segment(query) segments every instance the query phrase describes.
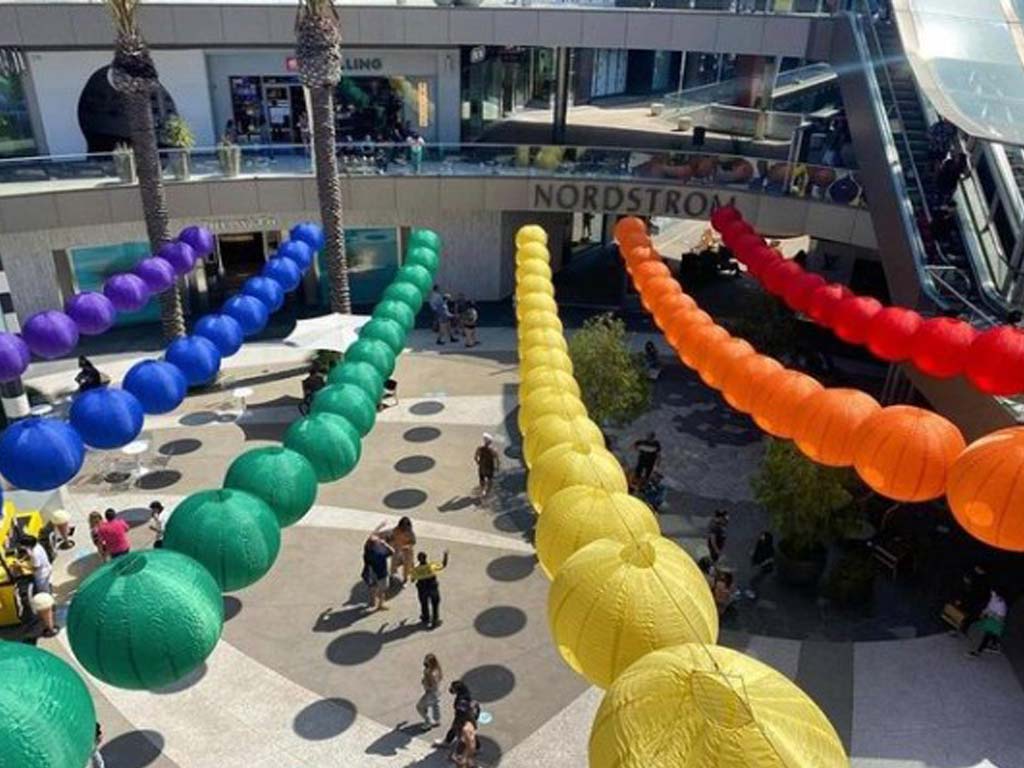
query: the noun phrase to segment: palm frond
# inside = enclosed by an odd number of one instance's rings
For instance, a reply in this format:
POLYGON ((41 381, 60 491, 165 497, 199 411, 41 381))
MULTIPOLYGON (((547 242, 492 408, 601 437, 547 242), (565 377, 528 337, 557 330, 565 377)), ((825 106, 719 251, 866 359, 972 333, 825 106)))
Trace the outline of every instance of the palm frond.
POLYGON ((318 16, 323 17, 329 14, 336 15, 335 0, 299 0, 299 7, 298 12, 299 16, 318 16))
POLYGON ((120 34, 129 34, 137 28, 136 13, 140 0, 105 0, 106 4, 110 10, 114 23, 116 31, 120 34))

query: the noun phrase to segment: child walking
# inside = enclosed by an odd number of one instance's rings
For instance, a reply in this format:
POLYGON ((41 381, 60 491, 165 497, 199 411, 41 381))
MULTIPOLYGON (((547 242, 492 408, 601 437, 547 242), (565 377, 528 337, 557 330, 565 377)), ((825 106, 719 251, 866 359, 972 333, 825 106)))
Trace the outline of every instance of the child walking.
POLYGON ((440 686, 443 676, 441 665, 434 654, 427 654, 423 661, 423 671, 421 682, 424 692, 416 704, 416 709, 423 721, 424 730, 429 730, 440 725, 441 716, 440 699, 440 686))

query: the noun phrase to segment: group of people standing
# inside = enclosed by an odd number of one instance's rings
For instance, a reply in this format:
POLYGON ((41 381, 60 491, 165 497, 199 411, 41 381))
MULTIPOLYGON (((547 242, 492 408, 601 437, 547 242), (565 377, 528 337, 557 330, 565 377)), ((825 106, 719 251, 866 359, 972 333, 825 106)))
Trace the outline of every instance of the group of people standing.
POLYGON ((476 346, 479 342, 476 335, 479 313, 476 304, 460 292, 453 300, 450 293, 442 292, 440 286, 435 284, 428 298, 428 304, 433 316, 433 328, 437 335, 437 345, 443 345, 448 342, 456 343, 461 335, 466 348, 476 346))
MULTIPOLYGON (((131 526, 112 508, 107 508, 103 514, 97 511, 90 512, 88 520, 91 538, 101 562, 105 562, 125 556, 132 550, 128 534, 131 526)), ((164 508, 160 501, 153 500, 149 506, 150 518, 148 527, 154 534, 153 547, 158 549, 163 547, 165 525, 164 508)))
MULTIPOLYGON (((481 708, 473 697, 469 688, 462 680, 455 680, 448 687, 449 694, 453 695, 453 721, 445 736, 432 744, 436 748, 448 748, 451 761, 461 768, 475 768, 479 744, 477 731, 481 716, 481 708)), ((429 730, 439 726, 441 721, 441 685, 444 677, 440 663, 434 654, 428 654, 424 657, 421 684, 424 692, 416 704, 416 709, 423 721, 423 730, 429 730)))

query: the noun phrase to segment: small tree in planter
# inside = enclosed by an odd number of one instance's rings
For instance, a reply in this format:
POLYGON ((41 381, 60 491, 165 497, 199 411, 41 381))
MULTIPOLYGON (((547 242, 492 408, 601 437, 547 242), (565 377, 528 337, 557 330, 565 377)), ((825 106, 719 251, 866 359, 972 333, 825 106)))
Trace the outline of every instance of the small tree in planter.
POLYGON ((115 146, 112 157, 115 170, 121 182, 127 184, 134 184, 137 180, 136 165, 133 150, 128 144, 120 143, 115 146))
POLYGON ((233 142, 225 136, 218 144, 216 149, 219 164, 222 174, 227 177, 235 177, 239 175, 241 166, 241 149, 239 145, 233 142))
POLYGON ((790 442, 770 440, 759 471, 750 481, 755 499, 768 510, 779 539, 777 563, 780 578, 794 585, 809 586, 817 583, 824 570, 828 545, 848 527, 853 498, 844 484, 845 477, 843 471, 819 465, 808 459, 790 442))
POLYGON ((651 395, 649 382, 642 355, 631 352, 627 343, 624 323, 608 313, 588 319, 582 329, 573 336, 569 343, 569 353, 573 363, 575 377, 579 384, 584 402, 592 419, 599 424, 619 424, 633 420, 649 407, 651 395))
POLYGON ((184 119, 177 115, 172 115, 166 122, 164 128, 164 135, 167 145, 178 150, 170 154, 170 167, 175 178, 179 180, 188 180, 190 176, 190 151, 195 145, 195 138, 190 126, 184 119))

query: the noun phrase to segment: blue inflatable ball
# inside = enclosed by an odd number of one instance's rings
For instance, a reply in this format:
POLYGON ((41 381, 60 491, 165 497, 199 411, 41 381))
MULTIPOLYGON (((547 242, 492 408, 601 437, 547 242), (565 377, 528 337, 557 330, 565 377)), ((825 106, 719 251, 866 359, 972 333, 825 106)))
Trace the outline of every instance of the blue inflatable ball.
POLYGON ((198 386, 211 383, 216 377, 219 371, 221 363, 221 356, 216 346, 206 338, 194 335, 179 338, 169 344, 165 352, 165 360, 181 370, 189 386, 198 386))
POLYGON ((11 424, 0 438, 0 473, 15 487, 26 490, 43 491, 55 489, 69 482, 81 469, 84 459, 84 447, 81 437, 69 424, 57 420, 33 417, 11 424))
POLYGON ((284 292, 280 283, 268 277, 256 276, 245 281, 240 292, 244 294, 254 296, 263 302, 271 313, 278 311, 284 305, 284 292))
POLYGON ((321 226, 315 223, 306 221, 297 224, 291 228, 289 235, 290 240, 298 240, 304 242, 316 253, 323 248, 325 241, 324 231, 321 226))
POLYGON ((302 272, 307 271, 312 264, 313 256, 314 252, 306 242, 299 240, 290 240, 283 243, 278 249, 276 253, 277 257, 286 258, 295 262, 299 267, 302 272))
POLYGON ((301 282, 302 275, 296 263, 288 259, 275 257, 269 260, 262 270, 261 275, 276 281, 286 293, 295 290, 301 282))
POLYGON ((234 318, 241 327, 243 332, 246 337, 257 335, 266 327, 269 317, 269 310, 263 302, 257 298, 246 294, 237 294, 226 301, 222 307, 222 313, 234 318))
POLYGON ((243 328, 234 317, 224 314, 213 313, 201 317, 196 323, 193 329, 194 334, 205 338, 214 343, 222 357, 228 357, 236 353, 242 345, 244 336, 243 328))
POLYGON ((101 449, 119 448, 133 441, 140 434, 144 420, 143 407, 139 400, 128 391, 101 387, 89 390, 75 397, 70 409, 69 420, 86 445, 101 449))
POLYGON ((123 389, 131 393, 140 402, 146 414, 161 414, 171 412, 180 405, 186 396, 188 384, 182 371, 176 366, 162 360, 144 360, 132 366, 126 374, 122 382, 123 389))

